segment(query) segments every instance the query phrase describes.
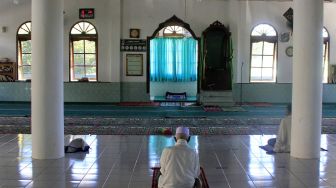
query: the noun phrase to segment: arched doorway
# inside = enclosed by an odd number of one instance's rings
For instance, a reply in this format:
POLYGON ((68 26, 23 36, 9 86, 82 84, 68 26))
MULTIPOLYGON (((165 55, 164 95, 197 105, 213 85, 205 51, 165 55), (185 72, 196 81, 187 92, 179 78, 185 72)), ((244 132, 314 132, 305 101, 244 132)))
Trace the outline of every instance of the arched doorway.
POLYGON ((187 96, 193 96, 196 102, 196 96, 198 92, 198 76, 199 48, 199 40, 191 29, 189 25, 174 15, 174 16, 162 23, 158 27, 151 36, 147 38, 147 91, 150 95, 152 100, 157 96, 164 96, 166 92, 181 93, 186 92, 187 96))
POLYGON ((202 75, 201 73, 202 80, 201 84, 204 91, 215 91, 232 90, 232 53, 231 34, 228 28, 218 21, 216 21, 208 27, 202 34, 202 52, 201 56, 202 62, 202 75))

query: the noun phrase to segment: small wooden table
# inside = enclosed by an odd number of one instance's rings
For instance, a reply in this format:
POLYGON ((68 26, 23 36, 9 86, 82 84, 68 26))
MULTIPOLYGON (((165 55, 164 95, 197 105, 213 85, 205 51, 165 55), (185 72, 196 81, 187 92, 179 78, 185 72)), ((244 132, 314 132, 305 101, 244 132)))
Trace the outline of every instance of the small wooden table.
POLYGON ((164 96, 155 96, 153 100, 155 101, 153 102, 160 102, 160 104, 163 103, 168 104, 163 106, 184 106, 185 103, 192 102, 196 102, 197 100, 196 96, 189 96, 188 98, 188 96, 184 99, 168 99, 164 96), (179 105, 174 105, 177 104, 179 105), (172 105, 169 105, 170 104, 172 105))
POLYGON ((0 81, 5 82, 11 81, 15 81, 16 75, 16 69, 15 62, 0 62, 0 81))

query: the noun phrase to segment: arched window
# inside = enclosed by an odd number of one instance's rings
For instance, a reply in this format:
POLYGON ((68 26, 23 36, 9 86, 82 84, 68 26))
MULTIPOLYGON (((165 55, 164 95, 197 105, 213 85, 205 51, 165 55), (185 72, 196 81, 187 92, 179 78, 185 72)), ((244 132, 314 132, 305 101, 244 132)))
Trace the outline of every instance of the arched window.
POLYGON ((330 41, 329 34, 325 27, 323 29, 323 60, 323 83, 328 83, 328 79, 329 59, 329 45, 330 41))
POLYGON ((277 48, 277 33, 273 27, 267 24, 259 24, 252 29, 251 36, 251 55, 250 78, 250 82, 276 82, 276 64, 277 54, 276 56, 277 48))
POLYGON ((184 28, 180 26, 169 26, 167 27, 166 27, 162 29, 163 35, 165 37, 191 37, 191 34, 184 28))
POLYGON ((96 29, 91 23, 85 21, 79 22, 74 25, 71 29, 70 34, 70 81, 77 81, 83 79, 91 81, 97 81, 97 49, 98 37, 96 29))
POLYGON ((18 28, 17 35, 17 52, 18 72, 18 79, 20 80, 24 80, 31 79, 31 68, 32 60, 31 33, 31 22, 29 21, 24 23, 18 28))

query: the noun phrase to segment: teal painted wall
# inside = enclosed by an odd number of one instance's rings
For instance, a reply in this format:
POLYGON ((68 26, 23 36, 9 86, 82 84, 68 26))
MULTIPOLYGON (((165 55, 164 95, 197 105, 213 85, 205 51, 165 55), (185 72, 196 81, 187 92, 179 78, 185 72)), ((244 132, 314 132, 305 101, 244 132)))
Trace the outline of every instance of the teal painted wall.
POLYGON ((264 83, 246 84, 242 83, 244 84, 234 84, 233 91, 234 101, 237 102, 260 102, 281 103, 287 103, 291 101, 292 85, 293 84, 288 84, 264 83))
MULTIPOLYGON (((87 83, 67 82, 64 85, 64 101, 67 102, 109 102, 107 103, 134 101, 143 102, 150 101, 149 93, 148 95, 145 82, 127 82, 123 83, 113 82, 91 82, 87 83)), ((288 83, 275 84, 267 83, 249 84, 247 83, 242 85, 238 84, 233 84, 233 96, 235 102, 259 102, 282 103, 286 103, 291 102, 292 84, 288 83)), ((0 82, 0 101, 5 101, 30 102, 30 87, 31 83, 27 82, 0 82)), ((336 103, 336 84, 323 84, 323 103, 336 103)))
POLYGON ((123 102, 136 102, 134 101, 141 102, 146 102, 150 101, 149 93, 147 93, 147 87, 146 82, 123 82, 121 85, 121 95, 122 93, 121 100, 123 102))
POLYGON ((64 102, 116 102, 120 102, 120 83, 114 82, 90 82, 86 83, 72 82, 68 82, 64 83, 64 102))
POLYGON ((0 101, 12 101, 29 102, 31 97, 31 92, 30 87, 31 89, 31 83, 27 82, 0 82, 0 101))
MULTIPOLYGON (((66 82, 64 85, 64 101, 67 102, 120 102, 120 83, 106 83, 100 82, 94 83, 92 82, 86 83, 70 82, 66 82)), ((29 102, 31 97, 30 90, 31 83, 27 82, 0 82, 0 101, 12 101, 25 102, 29 102)))
MULTIPOLYGON (((281 103, 287 103, 291 102, 292 98, 292 83, 259 83, 253 84, 243 83, 242 85, 238 84, 234 84, 233 90, 234 102, 260 102, 281 103), (241 90, 243 91, 241 96, 241 90)), ((336 84, 323 84, 323 93, 322 97, 323 103, 336 103, 336 84)))

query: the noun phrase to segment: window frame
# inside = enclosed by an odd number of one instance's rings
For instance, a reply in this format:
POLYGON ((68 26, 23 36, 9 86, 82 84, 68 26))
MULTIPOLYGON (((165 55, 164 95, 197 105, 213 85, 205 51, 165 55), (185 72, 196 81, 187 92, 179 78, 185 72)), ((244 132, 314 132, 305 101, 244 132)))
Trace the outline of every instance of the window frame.
POLYGON ((23 65, 22 60, 22 55, 24 54, 28 54, 32 55, 32 52, 28 53, 23 53, 22 50, 22 42, 31 40, 32 22, 30 21, 26 21, 19 26, 16 33, 16 59, 17 63, 16 67, 17 71, 16 78, 18 80, 23 81, 31 79, 32 78, 28 78, 20 79, 20 77, 19 75, 21 71, 22 73, 23 67, 30 67, 30 70, 32 65, 23 65), (25 25, 27 24, 30 23, 30 28, 26 28, 28 29, 27 32, 29 34, 19 34, 20 29, 25 25))
MULTIPOLYGON (((275 28, 275 27, 270 24, 266 23, 261 23, 256 25, 252 28, 252 29, 250 33, 250 55, 249 74, 249 83, 277 83, 277 70, 278 62, 277 64, 278 56, 278 33, 275 28), (261 75, 261 79, 256 81, 252 81, 251 77, 252 71, 252 67, 253 51, 253 43, 257 43, 259 42, 263 42, 263 47, 265 42, 272 43, 274 47, 273 52, 273 56, 272 77, 274 77, 275 78, 271 80, 273 81, 263 80, 262 79, 262 73, 261 75), (260 25, 267 25, 271 27, 275 32, 275 36, 268 36, 265 34, 263 34, 259 36, 252 36, 253 31, 260 25)), ((266 56, 272 56, 270 55, 264 55, 264 53, 262 49, 262 54, 257 56, 261 56, 262 58, 262 62, 261 62, 263 65, 263 57, 266 56)), ((260 66, 262 67, 255 67, 257 68, 261 68, 261 70, 264 68, 268 68, 270 67, 266 67, 260 66)))
MULTIPOLYGON (((327 75, 327 79, 325 83, 324 80, 324 70, 321 71, 323 71, 322 74, 323 78, 322 76, 322 83, 324 84, 328 84, 329 82, 329 77, 330 71, 329 73, 330 63, 329 64, 330 56, 330 36, 329 32, 326 27, 323 27, 328 35, 327 37, 323 37, 323 45, 326 49, 324 51, 322 64, 324 64, 327 58, 327 70, 328 74, 327 75)), ((323 31, 322 29, 322 33, 323 35, 323 31)))
POLYGON ((75 78, 74 73, 74 66, 75 68, 74 61, 74 55, 77 54, 83 54, 84 61, 84 65, 78 67, 84 67, 84 70, 86 70, 86 67, 95 67, 96 69, 96 75, 95 79, 92 79, 88 78, 90 82, 98 82, 98 33, 96 27, 91 22, 85 21, 79 21, 72 25, 70 29, 69 36, 69 82, 77 82, 80 80, 75 78), (96 30, 95 34, 87 34, 83 33, 79 34, 72 34, 71 32, 74 27, 78 24, 82 23, 84 22, 94 27, 95 32, 96 30), (83 41, 84 43, 84 49, 83 53, 74 53, 74 48, 72 43, 76 41, 83 41), (89 53, 85 52, 85 40, 91 41, 95 42, 95 53, 89 53), (86 65, 85 60, 86 53, 87 54, 95 54, 96 65, 94 66, 90 65, 86 65))
POLYGON ((184 28, 178 25, 172 25, 170 26, 164 27, 162 30, 162 36, 160 37, 175 37, 179 38, 188 37, 188 36, 184 28), (180 31, 182 32, 178 32, 178 29, 182 30, 180 31), (166 31, 171 31, 171 33, 170 33, 166 31))

